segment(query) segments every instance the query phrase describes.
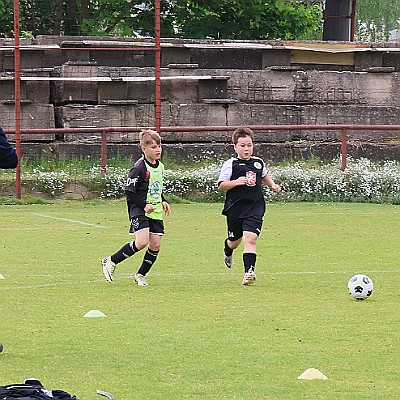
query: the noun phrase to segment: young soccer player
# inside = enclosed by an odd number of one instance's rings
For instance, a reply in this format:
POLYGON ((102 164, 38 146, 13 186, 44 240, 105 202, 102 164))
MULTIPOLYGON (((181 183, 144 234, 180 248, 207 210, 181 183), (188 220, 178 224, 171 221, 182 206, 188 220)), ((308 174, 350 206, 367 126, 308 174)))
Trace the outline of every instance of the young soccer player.
POLYGON ((267 170, 263 160, 252 155, 254 146, 254 132, 248 128, 240 128, 234 131, 232 138, 237 157, 230 159, 223 164, 218 181, 218 189, 226 192, 225 204, 222 213, 227 217, 228 237, 225 241, 224 252, 224 264, 230 269, 234 263, 232 255, 243 239, 244 249, 243 255, 244 271, 243 285, 251 285, 256 279, 255 269, 256 259, 256 243, 260 233, 266 208, 261 184, 266 184, 276 193, 281 192, 281 187, 273 181, 267 170))
POLYGON ((3 130, 0 126, 0 168, 5 169, 13 169, 17 167, 18 163, 18 157, 15 148, 9 143, 7 138, 3 131, 3 130))
POLYGON ((130 234, 135 235, 135 240, 125 244, 122 248, 112 255, 102 259, 103 274, 108 282, 112 282, 116 265, 143 249, 147 248, 141 265, 135 275, 135 283, 141 286, 148 286, 146 275, 150 270, 156 260, 160 249, 161 239, 164 234, 163 213, 168 216, 171 210, 169 204, 164 198, 162 193, 163 185, 163 176, 164 167, 160 160, 162 151, 161 139, 158 133, 152 130, 145 130, 140 133, 140 145, 144 156, 138 160, 130 171, 125 188, 129 216, 131 223, 130 234))

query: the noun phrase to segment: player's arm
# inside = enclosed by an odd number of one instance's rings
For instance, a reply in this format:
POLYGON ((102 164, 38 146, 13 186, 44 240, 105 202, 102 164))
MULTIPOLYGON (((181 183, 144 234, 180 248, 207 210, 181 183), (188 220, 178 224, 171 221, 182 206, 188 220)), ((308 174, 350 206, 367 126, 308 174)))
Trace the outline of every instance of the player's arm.
POLYGON ((237 186, 241 186, 245 185, 247 180, 246 177, 242 176, 235 180, 222 181, 218 182, 218 189, 221 191, 226 191, 232 189, 237 186))
POLYGON ((162 207, 165 215, 169 216, 171 212, 171 208, 170 205, 164 196, 163 192, 161 196, 162 198, 162 207))
POLYGON ((275 183, 270 175, 268 173, 262 178, 262 182, 269 187, 272 191, 276 193, 280 193, 281 192, 281 188, 280 185, 275 183))
POLYGON ((138 207, 144 209, 147 213, 146 206, 147 206, 145 193, 138 189, 143 185, 144 181, 143 179, 145 171, 143 172, 143 163, 136 163, 129 173, 126 184, 125 189, 125 193, 128 201, 134 204, 138 207))
POLYGON ((218 190, 222 191, 226 191, 232 189, 237 186, 242 186, 246 184, 246 177, 244 176, 237 178, 239 179, 231 180, 232 174, 232 163, 233 163, 232 159, 225 162, 222 167, 219 177, 217 187, 218 185, 218 190))
POLYGON ((163 209, 165 215, 169 216, 171 212, 171 208, 170 205, 167 201, 163 200, 165 201, 162 201, 162 205, 163 209))
POLYGON ((17 167, 18 163, 18 157, 15 148, 9 143, 7 138, 3 131, 3 130, 0 126, 0 168, 7 169, 13 169, 17 167))

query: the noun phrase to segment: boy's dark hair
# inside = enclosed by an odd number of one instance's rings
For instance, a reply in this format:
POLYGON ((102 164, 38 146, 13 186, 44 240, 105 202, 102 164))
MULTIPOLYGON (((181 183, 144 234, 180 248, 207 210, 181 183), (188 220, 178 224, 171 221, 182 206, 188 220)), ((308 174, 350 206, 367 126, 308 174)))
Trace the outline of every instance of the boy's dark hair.
POLYGON ((239 138, 244 137, 250 137, 254 143, 254 132, 249 128, 243 127, 245 128, 239 128, 234 131, 232 137, 232 141, 234 145, 236 145, 238 141, 239 138))
POLYGON ((149 129, 145 130, 142 130, 139 135, 140 145, 140 146, 144 147, 152 144, 154 139, 154 141, 159 145, 161 144, 161 137, 156 131, 149 129))

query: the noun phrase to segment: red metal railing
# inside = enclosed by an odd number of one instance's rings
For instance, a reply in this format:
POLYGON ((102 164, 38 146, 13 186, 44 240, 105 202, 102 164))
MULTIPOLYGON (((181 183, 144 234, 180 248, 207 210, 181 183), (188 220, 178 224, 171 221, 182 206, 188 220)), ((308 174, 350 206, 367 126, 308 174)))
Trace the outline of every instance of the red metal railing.
MULTIPOLYGON (((30 133, 29 130, 21 130, 21 113, 20 84, 21 80, 20 45, 20 0, 14 0, 14 67, 15 81, 14 85, 15 105, 15 131, 16 150, 19 160, 21 156, 21 133, 30 133)), ((124 48, 118 47, 118 50, 128 50, 153 51, 155 54, 155 118, 156 126, 154 129, 161 132, 161 20, 161 0, 154 0, 155 14, 154 26, 155 28, 155 42, 154 47, 132 47, 124 48)), ((106 168, 106 136, 107 132, 111 132, 110 128, 95 129, 95 133, 101 131, 102 135, 102 168, 104 172, 106 168)), ((19 200, 22 196, 21 189, 21 174, 20 163, 18 163, 16 170, 16 196, 19 200)), ((111 48, 92 48, 89 50, 111 50, 111 48)), ((84 47, 82 48, 72 48, 75 50, 88 50, 84 47)), ((73 50, 68 47, 60 50, 73 50)), ((55 132, 62 132, 62 130, 58 130, 55 132)), ((38 131, 43 133, 43 130, 38 131)))
MULTIPOLYGON (((348 131, 357 131, 362 130, 375 131, 400 130, 400 125, 346 125, 339 124, 335 125, 245 125, 255 131, 282 131, 305 130, 320 130, 341 131, 341 151, 342 161, 341 168, 344 172, 346 168, 347 152, 347 135, 348 131)), ((107 134, 115 132, 139 132, 144 129, 155 129, 155 127, 106 127, 94 128, 60 128, 38 129, 21 129, 20 134, 36 134, 67 133, 72 134, 97 133, 101 134, 101 166, 103 173, 106 173, 107 165, 107 134)), ((160 132, 188 132, 217 131, 232 132, 241 126, 171 126, 169 127, 160 127, 160 132)), ((21 193, 21 180, 16 180, 16 194, 21 193)), ((6 134, 16 134, 16 129, 4 129, 6 134)))

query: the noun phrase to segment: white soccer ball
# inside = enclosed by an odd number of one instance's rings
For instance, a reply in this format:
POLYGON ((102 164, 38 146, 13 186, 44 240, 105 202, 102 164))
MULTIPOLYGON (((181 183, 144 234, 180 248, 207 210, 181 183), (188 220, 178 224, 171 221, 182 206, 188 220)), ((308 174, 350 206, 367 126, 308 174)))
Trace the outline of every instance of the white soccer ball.
POLYGON ((367 276, 363 274, 358 274, 349 279, 348 286, 349 292, 352 297, 358 300, 363 300, 367 298, 372 294, 373 290, 373 283, 371 279, 367 276))

